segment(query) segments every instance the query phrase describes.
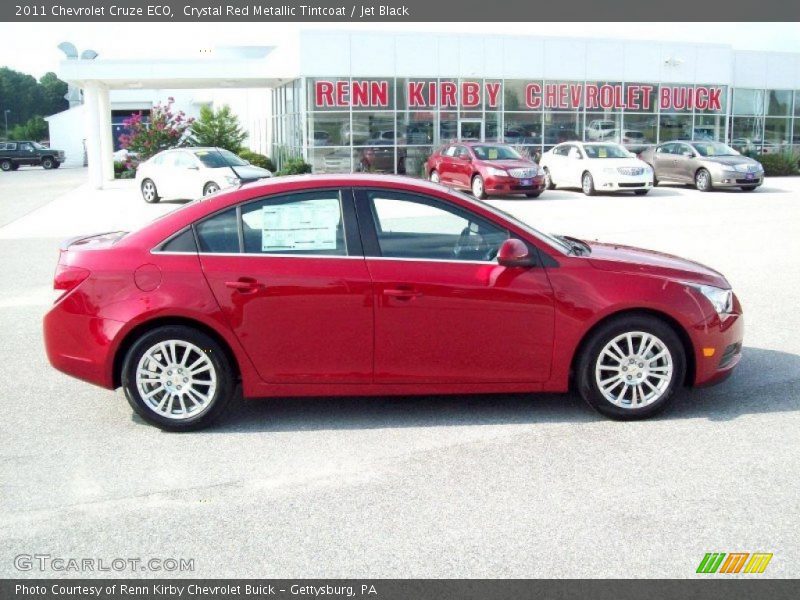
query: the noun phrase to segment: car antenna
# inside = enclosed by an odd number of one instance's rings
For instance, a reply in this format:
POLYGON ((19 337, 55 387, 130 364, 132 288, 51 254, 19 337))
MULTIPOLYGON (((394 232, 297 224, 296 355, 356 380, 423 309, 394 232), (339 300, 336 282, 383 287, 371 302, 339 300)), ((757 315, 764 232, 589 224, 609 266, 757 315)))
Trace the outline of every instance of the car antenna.
POLYGON ((231 170, 235 175, 237 179, 239 179, 240 183, 242 182, 242 178, 236 170, 232 164, 228 163, 224 156, 218 147, 214 145, 214 150, 231 170))

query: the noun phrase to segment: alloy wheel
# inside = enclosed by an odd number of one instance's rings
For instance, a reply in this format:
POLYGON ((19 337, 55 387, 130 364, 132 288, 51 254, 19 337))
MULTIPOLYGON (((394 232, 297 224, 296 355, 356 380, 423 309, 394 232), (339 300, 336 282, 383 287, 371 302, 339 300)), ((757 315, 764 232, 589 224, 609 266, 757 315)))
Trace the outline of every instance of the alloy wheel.
POLYGON ((431 171, 430 176, 430 181, 435 183, 439 183, 440 181, 439 175, 437 171, 433 170, 435 171, 431 171))
POLYGON ((204 189, 204 195, 209 195, 217 192, 221 189, 220 188, 217 184, 212 182, 212 183, 207 184, 204 189))
POLYGON ((628 409, 638 409, 652 404, 660 399, 668 389, 674 375, 673 359, 669 348, 658 336, 642 331, 632 331, 618 335, 605 345, 599 354, 595 366, 595 380, 598 388, 604 398, 619 408, 628 409))
POLYGON ((142 186, 142 192, 144 199, 148 202, 154 202, 156 195, 156 191, 155 184, 151 181, 147 180, 142 186))
POLYGON ((217 375, 215 367, 207 354, 201 348, 185 340, 167 340, 156 344, 144 353, 138 363, 135 376, 137 389, 142 399, 150 410, 160 416, 175 420, 184 420, 195 416, 204 411, 211 403, 217 388, 217 375))
POLYGON ((472 187, 473 195, 477 198, 482 198, 484 192, 483 181, 480 176, 473 177, 472 187))
POLYGON ((708 172, 703 169, 698 172, 696 176, 696 185, 698 190, 703 191, 707 191, 710 187, 710 176, 708 172))

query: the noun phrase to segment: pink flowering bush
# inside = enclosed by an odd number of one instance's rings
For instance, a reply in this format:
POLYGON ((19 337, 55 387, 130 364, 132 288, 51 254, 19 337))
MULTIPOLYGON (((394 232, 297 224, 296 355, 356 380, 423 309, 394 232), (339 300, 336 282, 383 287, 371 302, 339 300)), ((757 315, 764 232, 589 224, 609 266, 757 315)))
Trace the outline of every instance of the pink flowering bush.
POLYGON ((194 121, 193 117, 188 119, 183 111, 173 112, 174 98, 170 97, 166 104, 157 104, 151 109, 149 121, 145 119, 144 114, 140 112, 132 115, 123 122, 129 133, 121 135, 119 139, 121 147, 136 155, 138 161, 144 161, 160 151, 175 146, 182 140, 194 121))

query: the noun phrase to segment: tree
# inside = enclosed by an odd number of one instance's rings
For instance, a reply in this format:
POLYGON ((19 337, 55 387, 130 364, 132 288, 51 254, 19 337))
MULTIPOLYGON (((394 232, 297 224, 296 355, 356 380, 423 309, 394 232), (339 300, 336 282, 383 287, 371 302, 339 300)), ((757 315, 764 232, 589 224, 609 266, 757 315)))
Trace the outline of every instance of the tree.
POLYGON ((206 105, 201 108, 200 116, 191 126, 191 143, 201 146, 213 146, 223 148, 238 154, 248 134, 241 128, 238 118, 231 111, 229 105, 224 105, 215 111, 206 105))
POLYGON ((36 116, 29 119, 26 123, 16 125, 9 130, 9 140, 25 140, 40 141, 49 138, 49 130, 47 122, 41 116, 36 116))
POLYGON ((42 104, 40 114, 49 115, 68 109, 69 104, 65 97, 68 90, 68 85, 62 81, 52 72, 48 72, 40 78, 39 83, 42 95, 42 104))
POLYGON ((0 117, 7 110, 11 110, 8 114, 9 130, 12 126, 25 124, 34 116, 47 116, 66 109, 69 105, 63 97, 67 90, 67 84, 59 80, 54 73, 47 73, 38 82, 34 77, 3 66, 0 70, 0 117))
POLYGON ((121 135, 119 140, 122 147, 137 155, 138 160, 142 161, 147 159, 162 150, 173 147, 179 144, 193 123, 194 119, 186 117, 183 111, 175 113, 171 110, 175 100, 171 96, 165 105, 159 103, 151 109, 149 122, 140 111, 122 122, 130 133, 121 135))

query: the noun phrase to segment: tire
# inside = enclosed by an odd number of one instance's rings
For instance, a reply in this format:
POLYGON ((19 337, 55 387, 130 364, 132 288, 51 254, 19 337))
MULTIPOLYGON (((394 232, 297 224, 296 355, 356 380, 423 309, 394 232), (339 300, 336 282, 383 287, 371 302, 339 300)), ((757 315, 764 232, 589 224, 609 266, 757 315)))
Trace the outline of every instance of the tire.
POLYGON ((215 340, 206 334, 190 327, 176 325, 157 328, 146 333, 133 344, 127 353, 122 368, 122 387, 132 409, 147 422, 165 430, 182 431, 197 430, 208 426, 222 415, 229 406, 235 392, 235 373, 225 352, 215 340), (149 376, 136 377, 139 372, 147 372, 149 376), (192 372, 197 379, 193 381, 192 372))
POLYGON ((5 159, 1 161, 0 162, 0 168, 3 171, 7 172, 13 170, 14 165, 11 160, 5 159))
POLYGON ((440 180, 438 171, 434 169, 430 172, 429 176, 429 180, 432 182, 436 183, 440 183, 440 180))
POLYGON ((536 198, 540 196, 542 192, 536 192, 534 193, 527 193, 525 194, 527 198, 536 198))
POLYGON ((471 187, 472 191, 474 197, 478 199, 485 199, 486 195, 484 181, 481 175, 477 174, 472 177, 471 187))
POLYGON ((707 192, 713 190, 712 180, 709 172, 706 169, 702 168, 696 172, 695 177, 695 185, 696 189, 702 192, 707 192))
POLYGON ((57 161, 54 161, 53 167, 54 169, 58 169, 61 165, 61 163, 57 161))
POLYGON ((220 186, 214 182, 209 182, 204 185, 203 190, 203 196, 207 196, 214 193, 218 192, 220 190, 220 186))
POLYGON ((50 157, 44 157, 41 162, 42 167, 46 170, 54 169, 54 165, 55 161, 50 157))
POLYGON ((140 187, 143 199, 148 203, 158 203, 160 199, 155 183, 151 179, 147 178, 142 181, 141 186, 140 187))
POLYGON ((651 190, 647 189, 643 189, 641 190, 634 190, 634 194, 638 196, 642 196, 648 194, 648 192, 651 190))
POLYGON ((613 319, 600 326, 582 346, 577 362, 576 381, 578 391, 587 403, 600 413, 617 420, 635 420, 649 417, 666 408, 672 399, 675 389, 683 383, 686 370, 686 360, 683 345, 673 328, 660 319, 646 315, 630 315, 613 319), (626 335, 631 335, 634 352, 630 353, 626 335), (640 378, 642 383, 634 385, 628 383, 629 377, 632 382, 640 378), (643 340, 645 344, 644 356, 640 355, 643 340), (605 394, 600 386, 600 381, 605 381, 605 394), (619 350, 613 349, 614 342, 619 350))
POLYGON ((758 186, 743 186, 742 185, 741 190, 746 192, 750 192, 754 191, 757 187, 758 186))
POLYGON ((594 185, 593 178, 590 172, 587 171, 582 174, 582 189, 583 193, 587 196, 593 196, 597 193, 594 185))
POLYGON ((547 190, 553 190, 557 187, 553 181, 548 168, 546 167, 543 169, 545 177, 545 186, 547 190))

